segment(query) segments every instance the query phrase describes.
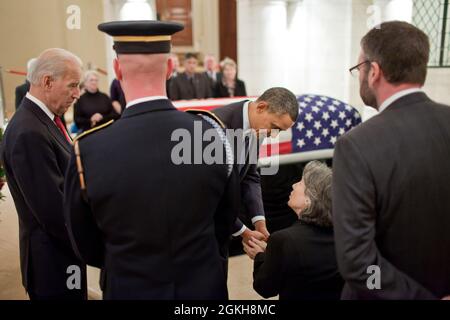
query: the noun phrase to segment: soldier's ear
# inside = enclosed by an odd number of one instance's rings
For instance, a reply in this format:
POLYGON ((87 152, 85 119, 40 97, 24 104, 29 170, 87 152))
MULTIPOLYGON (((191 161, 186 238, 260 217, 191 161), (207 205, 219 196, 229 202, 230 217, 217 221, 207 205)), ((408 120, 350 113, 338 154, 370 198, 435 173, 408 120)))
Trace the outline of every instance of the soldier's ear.
POLYGON ((122 80, 122 72, 120 66, 120 64, 118 58, 115 58, 113 62, 114 71, 116 76, 116 79, 120 81, 122 80))
POLYGON ((171 77, 173 70, 173 61, 170 57, 167 61, 167 67, 166 80, 167 80, 171 77))

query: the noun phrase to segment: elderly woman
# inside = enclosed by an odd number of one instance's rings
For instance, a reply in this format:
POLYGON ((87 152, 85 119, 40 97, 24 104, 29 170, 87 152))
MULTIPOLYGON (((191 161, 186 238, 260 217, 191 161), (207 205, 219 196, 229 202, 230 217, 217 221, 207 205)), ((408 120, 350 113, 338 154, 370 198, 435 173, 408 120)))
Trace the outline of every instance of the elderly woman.
POLYGON ((300 218, 290 227, 276 232, 271 235, 266 246, 265 242, 254 239, 250 240, 248 245, 244 243, 244 249, 250 258, 254 259, 254 278, 253 287, 261 295, 266 298, 279 294, 280 300, 300 299, 304 300, 319 299, 330 300, 339 299, 343 281, 338 271, 335 253, 331 215, 331 190, 332 174, 331 169, 321 162, 314 161, 307 164, 304 170, 302 180, 294 185, 289 200, 288 204, 300 218))
POLYGON ((216 84, 214 95, 214 97, 238 97, 247 95, 246 91, 245 84, 242 80, 237 79, 237 66, 234 60, 229 58, 225 58, 220 64, 222 72, 222 76, 220 80, 216 84))
POLYGON ((74 121, 80 132, 84 131, 109 121, 110 120, 119 118, 119 114, 115 110, 109 97, 105 94, 99 91, 98 86, 99 77, 96 71, 87 71, 85 74, 83 84, 84 92, 74 106, 74 121))

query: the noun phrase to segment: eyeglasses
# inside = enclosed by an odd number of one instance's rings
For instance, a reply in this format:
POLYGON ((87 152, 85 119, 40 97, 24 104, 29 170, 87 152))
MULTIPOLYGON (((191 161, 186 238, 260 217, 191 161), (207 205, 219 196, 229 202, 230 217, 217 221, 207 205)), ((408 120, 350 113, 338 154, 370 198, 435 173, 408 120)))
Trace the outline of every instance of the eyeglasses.
POLYGON ((362 66, 364 64, 372 62, 370 60, 366 60, 349 69, 350 74, 355 77, 357 76, 357 71, 359 71, 360 66, 362 66))

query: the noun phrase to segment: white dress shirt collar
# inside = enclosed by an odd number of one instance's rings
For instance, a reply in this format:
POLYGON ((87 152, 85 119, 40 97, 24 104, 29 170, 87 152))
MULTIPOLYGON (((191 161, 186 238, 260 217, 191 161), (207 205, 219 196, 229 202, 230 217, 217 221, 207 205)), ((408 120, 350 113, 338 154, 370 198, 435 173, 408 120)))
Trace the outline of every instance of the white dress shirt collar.
POLYGON ((44 112, 51 120, 52 121, 54 121, 55 116, 42 101, 32 95, 28 92, 27 92, 25 97, 32 101, 33 102, 41 108, 44 112))
POLYGON ((388 107, 394 102, 399 99, 407 95, 418 92, 422 92, 424 91, 420 88, 410 88, 412 89, 408 89, 400 91, 391 96, 384 101, 381 105, 379 109, 379 113, 380 113, 386 109, 388 107))
POLYGON ((145 97, 133 100, 127 103, 126 108, 128 108, 134 105, 139 104, 145 102, 153 101, 157 100, 161 100, 163 99, 168 100, 168 97, 166 96, 148 96, 150 97, 145 97))
POLYGON ((243 106, 243 129, 244 133, 248 133, 246 132, 252 128, 250 128, 249 117, 248 113, 249 111, 249 105, 250 101, 246 101, 243 106))

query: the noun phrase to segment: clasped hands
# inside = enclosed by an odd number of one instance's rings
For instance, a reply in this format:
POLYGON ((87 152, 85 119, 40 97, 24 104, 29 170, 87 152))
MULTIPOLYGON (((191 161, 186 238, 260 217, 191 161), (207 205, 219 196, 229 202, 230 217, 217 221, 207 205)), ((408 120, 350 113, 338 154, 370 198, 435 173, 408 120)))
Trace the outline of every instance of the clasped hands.
POLYGON ((266 227, 265 219, 255 222, 255 229, 254 231, 247 228, 242 235, 242 241, 244 250, 248 256, 252 259, 254 259, 257 253, 264 252, 266 248, 268 239, 270 235, 266 227))
POLYGON ((95 113, 95 114, 91 116, 90 120, 91 124, 91 127, 93 127, 104 118, 103 117, 100 113, 95 113))

